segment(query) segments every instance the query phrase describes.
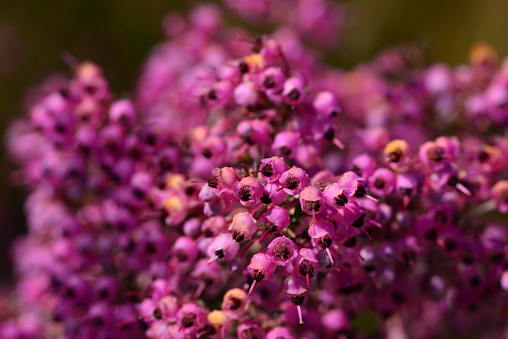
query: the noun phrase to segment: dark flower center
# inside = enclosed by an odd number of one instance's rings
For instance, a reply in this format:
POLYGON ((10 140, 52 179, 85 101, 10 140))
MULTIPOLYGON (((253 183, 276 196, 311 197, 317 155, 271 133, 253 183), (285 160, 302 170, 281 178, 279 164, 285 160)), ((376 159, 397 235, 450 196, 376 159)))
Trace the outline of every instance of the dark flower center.
POLYGON ((217 188, 219 184, 219 180, 218 175, 212 175, 208 180, 208 186, 212 188, 217 188))
POLYGON ((244 74, 248 72, 249 71, 249 67, 247 63, 245 61, 241 61, 238 66, 241 73, 244 74))
POLYGON ((294 305, 299 306, 303 305, 303 304, 305 297, 304 295, 290 295, 291 301, 292 301, 294 305))
POLYGON ((365 196, 366 192, 365 187, 359 184, 354 194, 355 197, 357 198, 361 198, 365 196))
POLYGON ((268 89, 274 88, 275 86, 275 81, 273 76, 269 75, 267 76, 266 76, 263 82, 263 86, 268 89))
POLYGON ((300 274, 304 275, 302 276, 307 276, 307 275, 312 278, 313 277, 314 269, 307 260, 303 260, 300 264, 299 269, 300 274))
POLYGON ((285 157, 288 157, 291 153, 292 152, 290 148, 286 146, 282 146, 280 149, 280 154, 285 157))
POLYGON ((388 154, 388 160, 391 162, 395 162, 393 163, 399 162, 403 155, 401 150, 397 150, 388 154))
POLYGON ((328 234, 318 240, 318 245, 323 249, 330 248, 332 244, 332 240, 328 234))
POLYGON ((489 153, 484 150, 481 150, 478 155, 478 160, 481 162, 485 162, 489 160, 490 158, 490 157, 489 153))
POLYGON ((352 226, 353 224, 353 227, 359 228, 363 226, 365 222, 365 214, 361 214, 363 215, 353 221, 352 226))
POLYGON ((245 186, 241 188, 240 189, 238 192, 239 199, 245 202, 249 201, 251 198, 251 193, 250 186, 245 186))
POLYGON ((208 98, 211 100, 216 100, 217 98, 217 94, 215 90, 213 89, 209 91, 208 94, 208 98))
POLYGON ((181 326, 185 328, 189 328, 193 326, 194 326, 196 316, 194 315, 196 314, 186 314, 181 320, 181 326))
POLYGON ((272 199, 271 198, 268 194, 264 193, 260 199, 263 204, 270 204, 272 203, 272 199))
POLYGON ((332 141, 335 136, 335 133, 333 129, 331 128, 329 128, 326 132, 323 137, 327 140, 330 141, 332 141))
POLYGON ((344 246, 347 247, 354 247, 356 245, 357 241, 355 237, 351 237, 345 240, 347 241, 344 242, 344 246))
POLYGON ((348 199, 347 197, 344 193, 340 193, 342 194, 337 195, 334 200, 335 204, 339 206, 344 206, 348 203, 348 199))
POLYGON ((289 176, 285 181, 285 184, 286 188, 291 189, 296 189, 298 186, 300 182, 301 181, 297 178, 293 176, 289 176))
POLYGON ((219 249, 221 250, 216 250, 214 254, 220 259, 225 257, 225 254, 223 249, 219 249))
POLYGON ((272 165, 267 163, 268 164, 264 164, 261 168, 262 174, 267 177, 270 177, 275 174, 274 173, 273 167, 272 165))
POLYGON ((294 89, 289 92, 288 97, 291 101, 297 101, 300 97, 300 92, 296 89, 294 89))
POLYGON ((159 320, 162 319, 162 312, 160 308, 155 308, 155 311, 154 309, 153 314, 154 318, 159 319, 159 320))
POLYGON ((278 246, 274 254, 277 258, 286 260, 289 259, 291 253, 287 245, 283 244, 282 244, 278 246))
POLYGON ((188 255, 182 250, 177 250, 176 253, 176 259, 177 257, 178 261, 183 262, 187 261, 188 257, 188 255))
POLYGON ((254 270, 252 273, 252 279, 258 282, 260 282, 265 276, 262 272, 258 270, 254 270))
POLYGON ((267 221, 264 226, 266 231, 269 233, 272 233, 276 231, 277 230, 277 226, 272 222, 271 221, 267 221))
POLYGON ((234 297, 231 297, 228 302, 229 309, 232 310, 236 310, 242 306, 242 300, 238 298, 234 297))
POLYGON ((237 230, 233 230, 233 232, 232 236, 235 241, 240 242, 244 240, 245 239, 245 235, 241 232, 237 230))
POLYGON ((440 162, 444 159, 444 155, 445 153, 443 148, 441 147, 433 147, 427 151, 427 157, 431 160, 436 162, 440 162))
POLYGON ((374 182, 374 186, 378 189, 383 189, 386 183, 384 179, 377 177, 379 178, 376 178, 374 182))
POLYGON ((304 203, 305 208, 311 212, 318 212, 321 206, 321 204, 319 200, 313 201, 305 200, 304 203))

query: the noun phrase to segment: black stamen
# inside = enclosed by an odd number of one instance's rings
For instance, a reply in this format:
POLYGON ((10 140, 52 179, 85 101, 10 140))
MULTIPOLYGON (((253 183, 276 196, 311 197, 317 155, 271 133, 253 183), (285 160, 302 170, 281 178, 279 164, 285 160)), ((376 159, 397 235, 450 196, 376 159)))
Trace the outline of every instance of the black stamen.
POLYGON ((264 226, 265 226, 265 230, 269 233, 272 233, 276 231, 277 230, 277 226, 273 223, 269 221, 267 221, 264 226))
POLYGON ((339 206, 344 206, 348 203, 348 199, 347 197, 344 193, 340 193, 342 194, 337 195, 334 200, 335 204, 339 206))
POLYGON ((225 256, 224 250, 222 249, 218 250, 215 251, 215 255, 216 255, 218 259, 224 258, 225 256))
POLYGON ((258 282, 259 282, 263 279, 265 275, 258 270, 254 270, 252 273, 252 279, 258 282))
POLYGON ((289 176, 285 181, 285 184, 286 188, 291 189, 296 189, 298 186, 300 182, 301 181, 297 178, 293 176, 289 176))
POLYGON ((238 195, 242 201, 246 202, 250 200, 251 199, 251 195, 250 186, 245 186, 239 189, 241 190, 238 191, 238 195))
POLYGON ((305 200, 304 203, 305 208, 311 212, 318 212, 321 206, 321 203, 318 201, 311 201, 305 200))
POLYGON ((260 199, 263 204, 271 204, 272 202, 272 200, 269 195, 265 193, 265 195, 264 193, 260 199))
POLYGON ((362 227, 364 225, 365 219, 366 214, 364 214, 357 219, 353 221, 352 226, 358 228, 362 227))
POLYGON ((294 305, 299 306, 303 305, 304 300, 305 296, 303 295, 290 295, 292 301, 294 305))
POLYGON ((267 163, 268 164, 264 164, 261 168, 262 174, 267 177, 270 177, 275 174, 274 173, 273 167, 272 165, 267 163))
POLYGON ((212 188, 217 188, 219 184, 219 179, 217 175, 212 175, 208 180, 208 186, 212 188))
POLYGON ((245 239, 245 235, 241 232, 237 231, 239 230, 234 230, 232 236, 233 240, 240 242, 244 240, 245 239))
POLYGON ((303 276, 310 275, 308 276, 312 278, 313 277, 314 269, 309 263, 309 265, 307 264, 308 262, 309 261, 305 260, 300 264, 299 271, 303 276))
POLYGON ((360 184, 357 188, 357 189, 354 194, 355 197, 357 198, 361 198, 365 196, 366 192, 365 187, 361 185, 360 184))
POLYGON ((294 89, 289 92, 288 97, 291 101, 297 101, 300 97, 300 92, 296 89, 294 89))
POLYGON ((289 259, 290 255, 290 251, 288 247, 284 244, 280 244, 275 251, 275 257, 279 258, 280 259, 285 259, 285 260, 289 259))

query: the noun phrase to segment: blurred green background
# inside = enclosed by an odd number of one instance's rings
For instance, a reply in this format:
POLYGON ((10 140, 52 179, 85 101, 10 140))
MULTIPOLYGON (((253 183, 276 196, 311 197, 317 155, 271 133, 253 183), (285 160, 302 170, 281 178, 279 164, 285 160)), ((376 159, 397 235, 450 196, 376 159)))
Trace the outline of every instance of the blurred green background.
MULTIPOLYGON (((58 0, 43 1, 37 0, 0 0, 0 133, 3 134, 10 121, 24 112, 24 97, 29 89, 53 73, 68 73, 69 69, 60 56, 63 51, 68 51, 80 60, 89 59, 103 67, 106 76, 110 81, 114 92, 120 95, 128 94, 138 76, 142 63, 155 43, 163 38, 160 26, 161 19, 169 10, 189 10, 199 1, 146 0, 142 1, 116 0, 84 0, 80 1, 58 0)), ((326 58, 337 66, 349 68, 360 62, 368 60, 385 47, 404 42, 414 42, 421 47, 429 62, 443 61, 455 65, 467 61, 469 49, 475 42, 484 41, 490 43, 502 57, 508 53, 508 43, 506 25, 508 21, 508 0, 350 0, 344 2, 348 17, 341 48, 326 58)), ((0 283, 5 283, 12 279, 11 267, 8 260, 9 245, 14 237, 24 232, 23 205, 23 189, 9 184, 9 175, 13 169, 2 146, 0 153, 0 283)))

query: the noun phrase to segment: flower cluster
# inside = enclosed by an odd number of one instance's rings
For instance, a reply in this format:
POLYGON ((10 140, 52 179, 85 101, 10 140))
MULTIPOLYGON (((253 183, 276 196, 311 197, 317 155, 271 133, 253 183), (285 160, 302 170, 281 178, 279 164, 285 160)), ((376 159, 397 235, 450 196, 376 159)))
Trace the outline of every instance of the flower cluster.
POLYGON ((72 80, 45 83, 26 117, 12 124, 8 137, 11 156, 21 167, 12 177, 29 188, 26 205, 29 233, 14 245, 13 252, 18 275, 15 297, 0 297, 0 338, 231 338, 298 338, 437 337, 450 333, 492 338, 505 333, 508 284, 508 230, 502 216, 508 211, 508 85, 508 66, 498 64, 496 53, 485 44, 474 47, 469 64, 453 68, 440 64, 425 67, 417 50, 410 45, 385 51, 369 63, 346 72, 322 64, 320 54, 306 45, 310 38, 320 48, 335 46, 342 21, 342 8, 326 0, 226 1, 226 5, 240 16, 257 23, 260 17, 278 28, 273 34, 253 38, 240 28, 225 27, 218 7, 202 4, 189 15, 171 14, 163 21, 168 40, 156 48, 145 66, 133 100, 114 98, 99 67, 89 62, 75 64, 72 80))

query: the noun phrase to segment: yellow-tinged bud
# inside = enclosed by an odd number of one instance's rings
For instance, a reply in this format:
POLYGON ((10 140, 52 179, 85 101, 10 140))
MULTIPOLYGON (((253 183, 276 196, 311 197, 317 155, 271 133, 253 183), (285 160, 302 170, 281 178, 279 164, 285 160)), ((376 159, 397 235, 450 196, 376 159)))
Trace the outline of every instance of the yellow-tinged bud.
POLYGON ((471 49, 469 61, 473 65, 492 64, 490 65, 496 64, 498 60, 498 56, 496 52, 490 44, 483 42, 479 42, 474 45, 471 49))
POLYGON ((212 325, 216 325, 215 326, 224 324, 228 319, 228 318, 224 312, 219 310, 214 310, 208 314, 208 320, 212 325))
POLYGON ((249 67, 249 69, 260 69, 264 68, 265 62, 263 56, 259 54, 253 54, 245 57, 245 61, 249 67))
POLYGON ((394 163, 399 163, 403 158, 407 156, 407 154, 409 151, 409 147, 408 143, 404 140, 398 139, 396 139, 387 144, 387 145, 384 150, 385 157, 386 157, 389 162, 394 163))

